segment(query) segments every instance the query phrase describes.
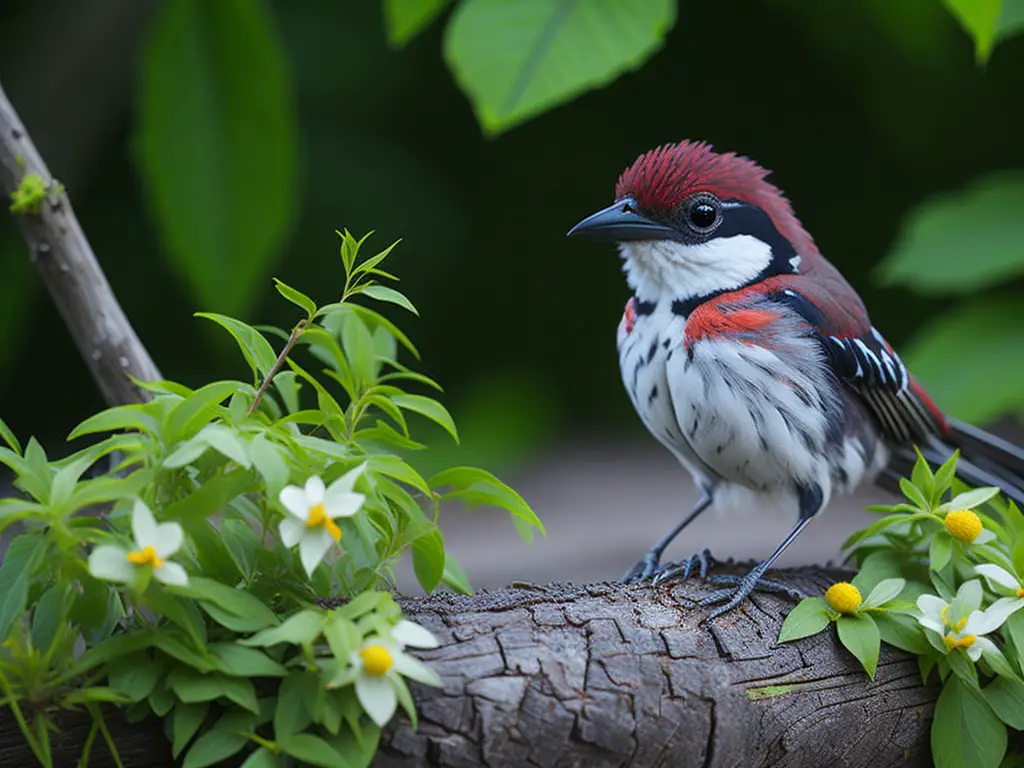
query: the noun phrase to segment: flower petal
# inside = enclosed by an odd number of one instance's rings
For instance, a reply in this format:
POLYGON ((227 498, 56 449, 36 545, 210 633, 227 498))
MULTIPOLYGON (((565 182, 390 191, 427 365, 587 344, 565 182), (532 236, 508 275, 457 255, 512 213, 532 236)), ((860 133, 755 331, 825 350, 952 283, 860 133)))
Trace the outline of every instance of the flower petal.
POLYGON ((930 617, 921 617, 917 619, 919 624, 935 633, 941 638, 945 631, 945 626, 941 620, 937 621, 930 617))
POLYGON ((331 494, 329 490, 325 498, 324 503, 328 516, 333 519, 353 516, 358 512, 365 500, 365 495, 356 493, 339 493, 331 494))
POLYGON ((307 501, 306 495, 303 489, 297 486, 289 485, 282 489, 279 495, 279 501, 286 511, 303 522, 307 519, 310 505, 307 501))
POLYGON ((423 627, 409 620, 401 619, 390 632, 392 638, 403 645, 419 648, 437 648, 440 644, 433 634, 423 627))
POLYGON ((357 697, 362 707, 371 720, 380 727, 384 727, 393 716, 397 705, 397 696, 391 683, 384 677, 374 677, 363 675, 356 679, 355 686, 357 697))
POLYGON ((103 580, 126 583, 132 581, 135 575, 135 566, 127 560, 127 551, 119 547, 111 545, 102 545, 95 548, 89 556, 88 565, 89 572, 95 577, 103 580))
POLYGON ((299 548, 300 558, 307 575, 311 576, 316 567, 321 561, 330 547, 335 542, 323 527, 315 529, 307 529, 299 542, 299 548))
POLYGON ((996 534, 990 530, 986 529, 983 529, 972 543, 972 544, 977 545, 989 543, 997 538, 996 534))
POLYGON ((404 653, 398 653, 393 658, 393 669, 405 677, 427 685, 439 687, 443 684, 438 673, 417 659, 404 653))
POLYGON ((977 640, 969 647, 966 650, 968 656, 972 662, 977 662, 981 657, 983 649, 977 640))
POLYGON ((188 583, 188 578, 185 570, 180 564, 167 561, 162 567, 153 569, 153 576, 162 583, 177 586, 186 586, 188 583))
MULTIPOLYGON (((975 566, 974 571, 984 577, 989 582, 990 586, 997 585, 1006 589, 1015 594, 1020 585, 1014 575, 997 565, 987 563, 975 566)), ((996 590, 993 587, 993 591, 1002 591, 996 590)))
POLYGON ((350 470, 331 483, 326 492, 328 497, 333 493, 348 493, 352 492, 356 481, 365 471, 367 465, 365 462, 350 470))
POLYGON ((305 497, 308 505, 312 506, 324 502, 325 487, 322 479, 317 475, 313 475, 306 481, 305 488, 305 497))
POLYGON ((960 604, 961 611, 961 615, 967 615, 979 609, 982 601, 983 589, 980 579, 974 579, 961 585, 957 592, 956 599, 960 604))
POLYGON ((937 596, 927 594, 919 596, 916 602, 918 609, 927 617, 937 621, 941 622, 942 618, 942 611, 947 607, 947 603, 937 596))
POLYGON ((1024 606, 1024 598, 1000 598, 985 610, 972 614, 964 628, 964 632, 968 634, 983 635, 991 633, 997 629, 1015 612, 1024 606))
POLYGON ((176 553, 181 548, 184 536, 182 527, 178 524, 174 522, 168 522, 157 525, 154 532, 155 540, 148 542, 140 542, 140 544, 152 544, 157 553, 161 558, 165 558, 176 553))
POLYGON ((282 543, 289 548, 295 546, 302 538, 307 528, 304 523, 292 518, 284 518, 279 525, 279 533, 282 543))
POLYGON ((152 513, 146 504, 140 500, 136 500, 133 507, 131 524, 134 538, 137 544, 141 547, 157 544, 157 524, 152 513))

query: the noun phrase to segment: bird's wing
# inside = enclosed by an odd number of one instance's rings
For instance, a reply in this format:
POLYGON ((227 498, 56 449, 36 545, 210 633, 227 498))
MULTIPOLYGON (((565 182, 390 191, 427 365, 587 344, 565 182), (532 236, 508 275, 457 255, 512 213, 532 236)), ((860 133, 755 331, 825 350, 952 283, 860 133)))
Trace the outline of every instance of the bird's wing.
POLYGON ((769 281, 762 288, 762 295, 787 307, 799 315, 818 336, 835 376, 857 396, 877 420, 885 437, 897 443, 917 442, 932 436, 944 437, 950 430, 944 416, 908 371, 894 349, 871 324, 861 302, 852 291, 839 293, 853 297, 846 303, 836 296, 826 281, 795 275, 769 281))

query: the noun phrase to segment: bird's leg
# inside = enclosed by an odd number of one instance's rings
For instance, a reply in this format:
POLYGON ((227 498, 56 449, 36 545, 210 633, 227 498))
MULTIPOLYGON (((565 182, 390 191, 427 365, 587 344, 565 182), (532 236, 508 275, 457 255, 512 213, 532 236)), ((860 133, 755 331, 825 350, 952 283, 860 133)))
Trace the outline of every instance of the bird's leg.
POLYGON ((708 621, 735 608, 756 590, 761 590, 785 594, 795 597, 804 597, 799 592, 778 582, 762 579, 764 574, 798 536, 824 505, 824 497, 820 487, 816 485, 808 487, 799 487, 800 519, 768 559, 756 566, 743 577, 722 575, 712 577, 712 581, 720 583, 734 583, 735 587, 718 590, 699 601, 700 607, 721 604, 709 614, 708 621))
MULTIPOLYGON (((658 573, 660 566, 660 559, 664 551, 679 533, 691 522, 711 505, 713 499, 712 497, 711 488, 701 487, 701 496, 688 516, 652 546, 642 559, 624 574, 620 581, 626 583, 646 580, 658 573)), ((702 570, 702 574, 706 574, 706 563, 702 570)))
POLYGON ((659 584, 671 580, 685 581, 696 566, 700 579, 706 579, 713 558, 709 549, 705 548, 700 552, 682 560, 660 567, 652 580, 652 584, 659 584))

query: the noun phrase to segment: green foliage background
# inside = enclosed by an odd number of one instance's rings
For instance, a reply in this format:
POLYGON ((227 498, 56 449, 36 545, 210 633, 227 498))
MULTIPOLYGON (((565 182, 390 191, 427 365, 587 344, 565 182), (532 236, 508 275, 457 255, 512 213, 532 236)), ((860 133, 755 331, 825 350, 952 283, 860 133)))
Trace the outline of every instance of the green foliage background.
MULTIPOLYGON (((201 322, 183 322, 196 308, 287 324, 268 274, 305 286, 329 280, 334 228, 377 229, 383 239, 406 238, 394 267, 425 319, 414 331, 433 375, 443 371, 450 405, 464 432, 461 452, 493 470, 527 457, 560 432, 590 427, 639 429, 622 393, 611 340, 627 293, 611 248, 605 256, 562 236, 576 220, 609 201, 616 176, 641 150, 689 136, 752 156, 771 169, 820 246, 862 292, 875 320, 949 412, 981 421, 1024 406, 1024 318, 1020 298, 1024 250, 1020 95, 1024 82, 1024 13, 1020 0, 867 0, 861 3, 674 2, 595 0, 384 0, 380 3, 167 0, 133 1, 14 0, 0 7, 0 78, 58 178, 62 180, 120 299, 166 376, 192 384, 241 373, 223 338, 201 322)), ((53 440, 101 405, 83 365, 36 279, 11 221, 0 219, 0 407, 16 432, 53 440)), ((438 466, 460 459, 434 454, 438 466)))

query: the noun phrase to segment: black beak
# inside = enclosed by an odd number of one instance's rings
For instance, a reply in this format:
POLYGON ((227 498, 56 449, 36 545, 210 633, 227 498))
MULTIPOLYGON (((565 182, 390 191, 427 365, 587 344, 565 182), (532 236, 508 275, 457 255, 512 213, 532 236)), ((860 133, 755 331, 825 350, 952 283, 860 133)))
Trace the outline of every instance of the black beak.
POLYGON ((568 232, 566 236, 579 236, 599 241, 614 241, 618 242, 666 239, 673 237, 676 231, 645 217, 637 212, 637 205, 633 197, 625 197, 618 200, 612 205, 587 217, 578 223, 568 232))

